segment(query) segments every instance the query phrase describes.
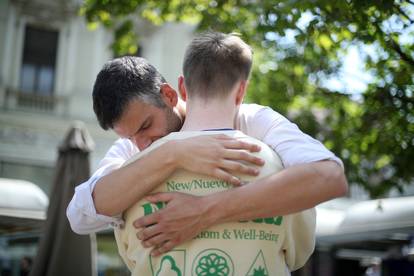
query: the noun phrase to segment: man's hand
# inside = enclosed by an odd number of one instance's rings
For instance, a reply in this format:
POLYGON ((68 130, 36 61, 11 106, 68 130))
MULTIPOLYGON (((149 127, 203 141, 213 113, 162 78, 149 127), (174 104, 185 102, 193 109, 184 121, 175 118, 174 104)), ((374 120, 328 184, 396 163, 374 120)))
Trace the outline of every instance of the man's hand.
POLYGON ((260 151, 260 146, 224 135, 204 135, 181 140, 173 141, 174 149, 179 167, 192 172, 199 173, 214 177, 235 185, 240 185, 240 180, 233 175, 244 174, 255 176, 259 174, 259 170, 256 166, 262 166, 265 162, 251 153, 260 151))
POLYGON ((143 247, 147 248, 154 247, 150 254, 157 256, 170 250, 178 245, 190 240, 200 233, 204 229, 208 228, 211 224, 206 217, 208 209, 208 205, 204 202, 205 198, 186 194, 173 192, 174 193, 159 193, 148 196, 145 199, 153 203, 159 202, 163 202, 167 203, 166 207, 152 214, 140 218, 133 223, 136 228, 143 228, 136 235, 142 242, 143 247))

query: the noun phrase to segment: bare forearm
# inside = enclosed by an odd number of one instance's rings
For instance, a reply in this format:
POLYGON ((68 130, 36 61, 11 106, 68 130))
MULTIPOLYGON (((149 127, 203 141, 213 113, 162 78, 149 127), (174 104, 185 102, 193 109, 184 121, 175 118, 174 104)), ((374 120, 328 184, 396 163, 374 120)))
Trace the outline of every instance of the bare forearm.
POLYGON ((121 213, 133 204, 141 199, 154 189, 167 178, 177 168, 173 156, 170 151, 169 145, 165 146, 163 145, 130 164, 115 171, 101 178, 96 184, 92 195, 97 213, 109 216, 113 216, 121 213))
POLYGON ((214 224, 238 220, 245 220, 263 217, 269 217, 289 214, 311 208, 320 203, 339 196, 345 196, 347 189, 347 182, 343 172, 339 165, 332 161, 323 161, 292 167, 253 183, 220 193, 209 196, 204 199, 207 206, 207 217, 211 224, 214 224))

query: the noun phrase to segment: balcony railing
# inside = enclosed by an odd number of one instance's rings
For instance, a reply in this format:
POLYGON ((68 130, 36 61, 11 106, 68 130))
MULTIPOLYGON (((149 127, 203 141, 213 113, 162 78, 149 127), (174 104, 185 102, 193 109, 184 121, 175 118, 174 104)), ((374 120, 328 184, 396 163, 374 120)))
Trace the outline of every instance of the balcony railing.
POLYGON ((18 90, 10 89, 6 89, 5 100, 5 108, 10 109, 19 109, 53 113, 57 112, 60 113, 65 111, 67 106, 67 97, 62 96, 48 95, 41 95, 33 93, 23 92, 18 90))

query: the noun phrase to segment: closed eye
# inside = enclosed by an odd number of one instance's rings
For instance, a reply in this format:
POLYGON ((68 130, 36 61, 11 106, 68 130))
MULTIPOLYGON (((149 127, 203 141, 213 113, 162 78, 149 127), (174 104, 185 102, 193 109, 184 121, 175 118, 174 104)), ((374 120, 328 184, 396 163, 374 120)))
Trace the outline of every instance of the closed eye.
POLYGON ((151 122, 148 120, 147 120, 140 129, 139 131, 141 131, 147 129, 151 126, 151 122))
POLYGON ((133 135, 126 137, 130 140, 135 136, 141 132, 151 127, 152 121, 152 120, 153 119, 149 118, 144 121, 144 122, 136 132, 133 135))

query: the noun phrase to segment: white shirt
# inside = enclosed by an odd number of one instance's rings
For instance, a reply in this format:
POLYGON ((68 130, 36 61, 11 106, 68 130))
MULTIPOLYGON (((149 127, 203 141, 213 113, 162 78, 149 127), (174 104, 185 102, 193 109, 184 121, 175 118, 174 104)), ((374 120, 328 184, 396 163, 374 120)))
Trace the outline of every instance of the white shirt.
MULTIPOLYGON (((269 145, 280 157, 285 168, 295 165, 324 160, 334 160, 343 167, 342 161, 326 148, 318 141, 308 135, 303 133, 296 125, 292 123, 280 114, 270 108, 254 104, 243 104, 240 108, 236 122, 236 129, 269 145)), ((111 226, 115 227, 121 225, 123 222, 120 216, 112 217, 97 214, 92 197, 92 192, 98 180, 107 174, 121 167, 124 162, 129 159, 135 154, 139 152, 138 148, 128 139, 118 139, 112 146, 100 163, 98 169, 89 180, 81 184, 75 188, 75 193, 67 209, 67 216, 73 231, 79 234, 87 234, 105 229, 111 226)))

